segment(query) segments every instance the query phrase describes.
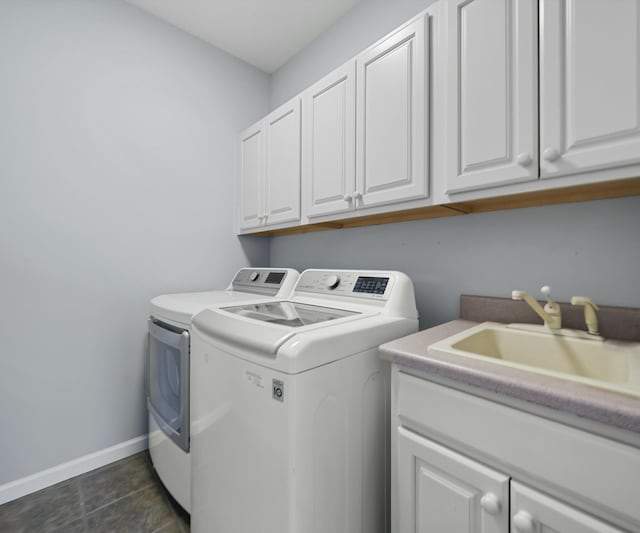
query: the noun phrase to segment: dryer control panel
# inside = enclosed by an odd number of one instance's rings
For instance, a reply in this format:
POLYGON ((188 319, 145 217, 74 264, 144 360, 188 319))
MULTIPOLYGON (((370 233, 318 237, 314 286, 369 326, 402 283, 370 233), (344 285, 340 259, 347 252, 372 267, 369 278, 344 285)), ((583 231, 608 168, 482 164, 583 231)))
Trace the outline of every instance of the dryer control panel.
POLYGON ((229 288, 238 291, 267 295, 287 297, 289 294, 298 277, 298 273, 292 269, 245 268, 237 272, 229 288))
POLYGON ((388 298, 394 284, 395 276, 393 272, 373 271, 367 271, 305 270, 297 282, 296 293, 305 292, 325 294, 335 296, 344 296, 364 298, 378 300, 384 300, 388 298))

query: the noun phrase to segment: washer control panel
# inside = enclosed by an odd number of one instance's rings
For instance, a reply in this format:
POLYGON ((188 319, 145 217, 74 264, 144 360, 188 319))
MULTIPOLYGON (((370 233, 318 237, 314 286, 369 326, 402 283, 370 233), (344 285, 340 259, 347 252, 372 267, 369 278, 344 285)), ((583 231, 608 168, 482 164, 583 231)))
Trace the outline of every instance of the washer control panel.
POLYGON ((393 277, 392 273, 364 271, 324 271, 306 270, 299 279, 296 288, 296 292, 306 292, 374 299, 379 300, 387 300, 393 284, 393 277))

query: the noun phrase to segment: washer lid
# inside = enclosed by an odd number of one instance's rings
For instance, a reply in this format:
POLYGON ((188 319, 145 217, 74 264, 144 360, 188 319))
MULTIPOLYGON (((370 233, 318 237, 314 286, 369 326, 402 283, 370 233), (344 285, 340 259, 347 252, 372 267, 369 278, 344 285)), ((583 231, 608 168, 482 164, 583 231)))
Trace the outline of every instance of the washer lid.
POLYGON ((270 310, 261 304, 218 309, 207 309, 196 315, 192 321, 195 328, 207 337, 208 341, 215 344, 222 343, 240 351, 253 351, 261 357, 275 358, 280 347, 290 339, 311 331, 330 329, 339 324, 350 323, 377 314, 324 307, 315 305, 280 301, 274 303, 270 310))
POLYGON ((295 328, 317 324, 361 313, 347 310, 287 301, 278 301, 274 302, 260 303, 223 308, 225 312, 259 321, 295 328))

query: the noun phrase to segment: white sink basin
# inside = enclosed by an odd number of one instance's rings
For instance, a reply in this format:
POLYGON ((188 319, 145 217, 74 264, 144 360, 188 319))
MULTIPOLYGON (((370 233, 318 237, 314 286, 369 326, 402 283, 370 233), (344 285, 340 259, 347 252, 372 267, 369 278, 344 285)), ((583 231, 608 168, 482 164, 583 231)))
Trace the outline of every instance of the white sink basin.
POLYGON ((491 323, 486 322, 433 344, 430 348, 436 350, 495 363, 502 365, 531 371, 618 392, 640 396, 640 343, 633 343, 609 340, 597 340, 553 334, 541 326, 491 323))

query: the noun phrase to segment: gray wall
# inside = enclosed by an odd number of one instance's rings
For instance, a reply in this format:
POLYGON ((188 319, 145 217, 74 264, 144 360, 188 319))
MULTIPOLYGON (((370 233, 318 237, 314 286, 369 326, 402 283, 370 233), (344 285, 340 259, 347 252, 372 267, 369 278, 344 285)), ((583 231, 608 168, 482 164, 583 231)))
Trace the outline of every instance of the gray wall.
POLYGON ((174 291, 197 290, 223 286, 240 266, 268 262, 268 240, 245 238, 241 242, 234 236, 234 151, 237 132, 269 111, 269 76, 119 1, 69 0, 0 1, 0 434, 0 484, 1 484, 147 433, 143 383, 148 302, 151 296, 174 291))
MULTIPOLYGON (((593 297, 600 304, 640 306, 640 197, 516 210, 274 238, 271 247, 271 262, 301 269, 312 267, 397 269, 408 273, 414 280, 422 328, 456 318, 460 293, 507 296, 516 288, 528 290, 540 297, 538 290, 544 284, 551 284, 556 298, 566 301, 571 295, 582 294, 593 297)), ((291 97, 430 4, 429 0, 362 0, 352 10, 272 76, 272 107, 291 97)))
POLYGON ((435 0, 362 0, 303 50, 272 75, 271 86, 271 107, 275 108, 354 56, 380 38, 430 5, 435 0))
POLYGON ((324 232, 274 238, 271 247, 271 262, 298 268, 372 268, 400 270, 408 274, 414 282, 421 328, 432 326, 458 317, 460 294, 474 294, 509 297, 513 289, 525 289, 541 299, 539 288, 547 283, 553 288, 552 296, 561 301, 568 301, 572 295, 589 295, 598 304, 640 307, 640 197, 513 210, 324 232))

